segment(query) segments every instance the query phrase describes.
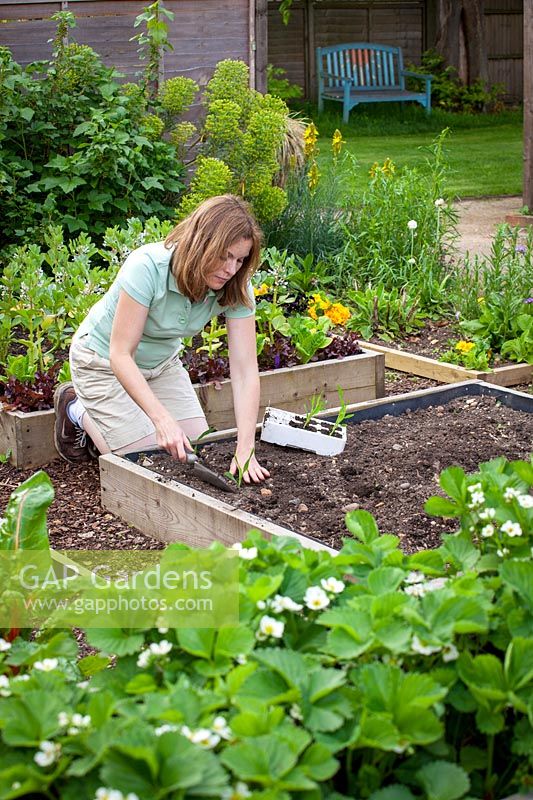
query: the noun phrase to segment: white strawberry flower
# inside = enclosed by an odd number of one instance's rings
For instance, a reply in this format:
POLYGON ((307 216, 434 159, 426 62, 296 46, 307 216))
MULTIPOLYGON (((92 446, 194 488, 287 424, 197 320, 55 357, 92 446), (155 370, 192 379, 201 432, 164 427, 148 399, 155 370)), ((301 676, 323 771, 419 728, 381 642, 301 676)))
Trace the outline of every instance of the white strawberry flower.
POLYGON ((451 644, 444 646, 441 656, 443 661, 446 663, 456 660, 460 656, 457 648, 454 644, 451 644))
POLYGON ((70 718, 70 714, 64 711, 62 711, 58 713, 58 723, 61 727, 65 727, 70 724, 71 719, 70 718))
POLYGON ((430 655, 438 652, 442 649, 438 646, 424 645, 420 639, 417 635, 413 635, 411 643, 411 649, 415 652, 424 655, 430 655))
POLYGON ((0 637, 0 652, 4 652, 8 651, 11 647, 11 643, 4 639, 5 638, 0 637))
POLYGON ((204 749, 213 749, 220 741, 220 736, 214 733, 209 729, 205 728, 201 728, 192 732, 190 739, 192 743, 197 745, 204 749))
POLYGON ((231 730, 224 716, 217 716, 214 720, 211 726, 211 730, 216 734, 223 739, 228 740, 232 739, 233 735, 231 730))
POLYGON ((416 571, 410 571, 404 580, 404 583, 410 584, 414 584, 422 582, 426 579, 422 572, 416 571))
POLYGON ((502 524, 501 529, 502 531, 511 537, 518 537, 522 536, 522 529, 519 523, 514 523, 509 520, 502 524))
POLYGON ((233 544, 231 549, 236 550, 240 558, 244 560, 252 560, 257 557, 258 551, 256 547, 244 547, 240 542, 236 542, 238 543, 233 544))
POLYGON ((345 584, 343 581, 339 580, 334 577, 330 577, 326 579, 321 579, 321 584, 322 588, 326 591, 334 594, 338 594, 342 593, 345 588, 345 584))
POLYGON ((533 508, 533 496, 528 494, 524 494, 517 497, 517 501, 520 506, 525 509, 529 509, 533 508))
POLYGON ((479 512, 479 519, 482 521, 488 521, 494 519, 496 515, 496 511, 493 507, 489 507, 484 509, 479 512))
POLYGON ((233 787, 228 787, 223 790, 221 794, 221 800, 243 800, 249 797, 253 794, 249 789, 247 784, 239 780, 233 787))
POLYGON ((9 678, 5 675, 1 674, 0 677, 0 696, 4 697, 8 697, 11 695, 9 678))
POLYGON ((485 494, 481 491, 474 491, 471 495, 471 501, 468 505, 468 508, 472 510, 477 508, 482 505, 485 501, 485 494))
POLYGON ((148 667, 152 661, 153 655, 150 649, 148 648, 140 652, 137 661, 137 666, 142 669, 144 669, 148 667))
POLYGON ((507 487, 504 492, 503 498, 504 497, 505 502, 510 502, 514 499, 517 499, 520 495, 521 493, 516 489, 512 487, 507 487))
POLYGON ((306 591, 303 599, 306 606, 312 610, 320 610, 327 607, 330 603, 328 596, 322 588, 318 586, 311 586, 306 591))
POLYGON ((168 732, 176 732, 179 730, 178 726, 166 723, 154 729, 155 735, 159 737, 168 732))
POLYGON ((403 592, 411 596, 420 597, 425 595, 427 590, 424 583, 416 583, 409 585, 405 586, 403 592))
POLYGON ((248 660, 246 655, 244 654, 238 654, 235 660, 238 664, 242 665, 246 664, 248 660))
POLYGON ((493 536, 495 531, 494 525, 490 524, 486 524, 481 530, 481 536, 484 538, 489 538, 493 536))
POLYGON ((478 491, 482 491, 482 485, 479 481, 478 483, 472 484, 467 487, 467 491, 470 493, 473 493, 478 491))
POLYGON ((52 765, 60 758, 61 752, 61 745, 51 741, 45 740, 40 743, 38 752, 34 756, 34 760, 37 765, 44 768, 52 765))
POLYGON ((159 642, 150 644, 149 649, 155 656, 166 655, 172 650, 173 644, 164 639, 159 642))
POLYGON ((46 658, 41 661, 36 661, 33 665, 36 670, 47 672, 54 671, 57 667, 59 662, 57 658, 46 658))
POLYGON ((264 637, 282 638, 284 631, 285 623, 267 615, 264 615, 261 619, 259 625, 259 634, 264 637))
POLYGON ((299 604, 294 601, 290 597, 277 594, 272 601, 271 604, 272 611, 275 613, 281 613, 284 611, 298 611, 302 610, 303 606, 299 604))
POLYGON ((497 550, 497 555, 501 558, 502 558, 507 555, 509 555, 509 549, 505 547, 502 548, 497 550))

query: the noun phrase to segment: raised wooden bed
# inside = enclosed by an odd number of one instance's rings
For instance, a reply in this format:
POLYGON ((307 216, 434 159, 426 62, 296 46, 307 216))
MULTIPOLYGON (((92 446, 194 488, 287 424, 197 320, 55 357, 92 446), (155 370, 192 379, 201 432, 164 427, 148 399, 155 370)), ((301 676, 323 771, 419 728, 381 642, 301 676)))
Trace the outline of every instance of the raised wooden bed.
POLYGON ((54 410, 50 410, 27 413, 19 411, 0 411, 0 452, 4 454, 10 451, 10 464, 21 469, 36 468, 48 463, 58 457, 54 444, 53 434, 55 417, 54 410))
MULTIPOLYGON (((101 500, 103 506, 146 534, 164 542, 181 541, 195 547, 206 547, 215 539, 227 545, 244 539, 251 527, 262 531, 269 537, 280 535, 295 537, 307 547, 332 550, 316 540, 230 506, 226 503, 175 481, 166 479, 127 459, 113 455, 100 457, 101 500)), ((497 397, 505 404, 517 409, 533 412, 533 397, 524 393, 504 389, 479 381, 469 381, 448 386, 422 390, 401 395, 350 405, 349 410, 353 413, 349 425, 368 419, 376 419, 388 414, 396 415, 418 408, 444 404, 460 396, 483 394, 497 397)), ((237 431, 233 429, 206 437, 205 442, 233 437, 237 431)), ((335 415, 337 410, 331 409, 329 415, 335 415)))
POLYGON ((505 216, 505 222, 511 226, 515 226, 524 227, 528 226, 533 225, 533 214, 522 214, 517 212, 513 214, 509 214, 505 216))
MULTIPOLYGON (((341 386, 344 392, 344 400, 346 404, 356 403, 384 396, 384 376, 385 358, 382 354, 372 351, 363 354, 260 373, 260 418, 268 405, 290 411, 300 411, 315 393, 324 396, 328 406, 338 406, 339 401, 337 386, 341 386)), ((220 430, 231 428, 235 425, 235 421, 230 379, 219 383, 217 389, 213 383, 195 387, 210 425, 220 430)))
POLYGON ((504 387, 513 386, 522 383, 527 383, 533 379, 533 365, 522 363, 499 367, 487 372, 486 371, 470 370, 463 367, 423 356, 372 343, 365 343, 365 348, 384 355, 386 367, 419 376, 428 378, 445 383, 453 383, 458 381, 479 380, 504 387))
MULTIPOLYGON (((268 404, 290 410, 301 410, 313 394, 323 394, 329 406, 338 406, 337 385, 342 386, 346 404, 382 397, 384 393, 384 378, 385 356, 374 352, 366 352, 360 355, 260 373, 261 397, 260 417, 268 404)), ((22 469, 42 466, 58 457, 54 444, 53 433, 55 416, 53 410, 27 413, 0 411, 0 453, 11 451, 10 461, 12 465, 22 469)), ((218 384, 195 385, 196 390, 205 412, 208 423, 216 429, 227 429, 235 425, 231 380, 226 380, 218 384)))

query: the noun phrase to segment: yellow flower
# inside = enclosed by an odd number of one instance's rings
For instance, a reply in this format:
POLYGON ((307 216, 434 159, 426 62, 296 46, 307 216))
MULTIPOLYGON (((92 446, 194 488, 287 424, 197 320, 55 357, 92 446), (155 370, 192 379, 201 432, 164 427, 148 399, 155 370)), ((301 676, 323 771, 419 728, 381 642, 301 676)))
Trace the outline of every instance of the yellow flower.
POLYGON ((393 175, 396 169, 394 162, 390 158, 386 158, 383 164, 382 171, 385 176, 389 177, 393 175))
POLYGON ((307 174, 308 178, 308 185, 311 192, 315 191, 317 187, 319 181, 320 175, 316 161, 313 160, 311 167, 307 174))
POLYGON ((262 296, 268 293, 269 289, 268 285, 266 283, 262 283, 260 287, 258 288, 254 288, 254 295, 257 296, 262 296))
POLYGON ((332 146, 333 156, 335 160, 340 153, 343 144, 345 143, 340 132, 337 128, 334 132, 332 139, 332 146))
POLYGON ((317 320, 318 317, 317 312, 317 308, 315 304, 312 304, 308 306, 307 312, 310 317, 314 320, 317 320))
POLYGON ((349 309, 340 303, 331 304, 327 310, 325 310, 325 314, 334 324, 339 325, 344 325, 350 317, 350 313, 349 309))
POLYGON ((461 353, 465 354, 471 351, 475 347, 475 343, 461 340, 456 343, 455 348, 457 350, 461 353))
POLYGON ((485 298, 481 296, 477 298, 477 302, 480 304, 484 304, 485 302, 485 298))
POLYGON ((371 178, 375 178, 377 174, 381 169, 379 163, 380 162, 375 161, 372 165, 369 171, 369 174, 371 178))
POLYGON ((318 131, 316 127, 312 121, 306 128, 303 135, 304 141, 304 155, 308 158, 314 153, 318 136, 318 131))

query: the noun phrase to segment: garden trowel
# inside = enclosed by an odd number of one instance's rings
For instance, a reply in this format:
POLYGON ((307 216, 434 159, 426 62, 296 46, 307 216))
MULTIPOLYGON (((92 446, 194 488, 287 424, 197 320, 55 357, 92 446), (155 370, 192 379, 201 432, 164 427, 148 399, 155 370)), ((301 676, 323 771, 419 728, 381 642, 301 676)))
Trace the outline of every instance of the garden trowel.
POLYGON ((192 473, 201 480, 221 489, 228 492, 236 492, 236 486, 204 465, 195 454, 191 452, 186 452, 186 463, 192 473))

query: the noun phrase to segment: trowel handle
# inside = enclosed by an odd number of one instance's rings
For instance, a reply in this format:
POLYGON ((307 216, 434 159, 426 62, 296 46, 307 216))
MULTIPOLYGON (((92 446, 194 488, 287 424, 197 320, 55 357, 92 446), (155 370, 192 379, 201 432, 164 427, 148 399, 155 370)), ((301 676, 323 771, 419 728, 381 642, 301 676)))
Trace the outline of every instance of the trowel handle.
POLYGON ((186 451, 186 462, 188 465, 192 465, 198 461, 198 457, 195 453, 190 451, 186 451))

